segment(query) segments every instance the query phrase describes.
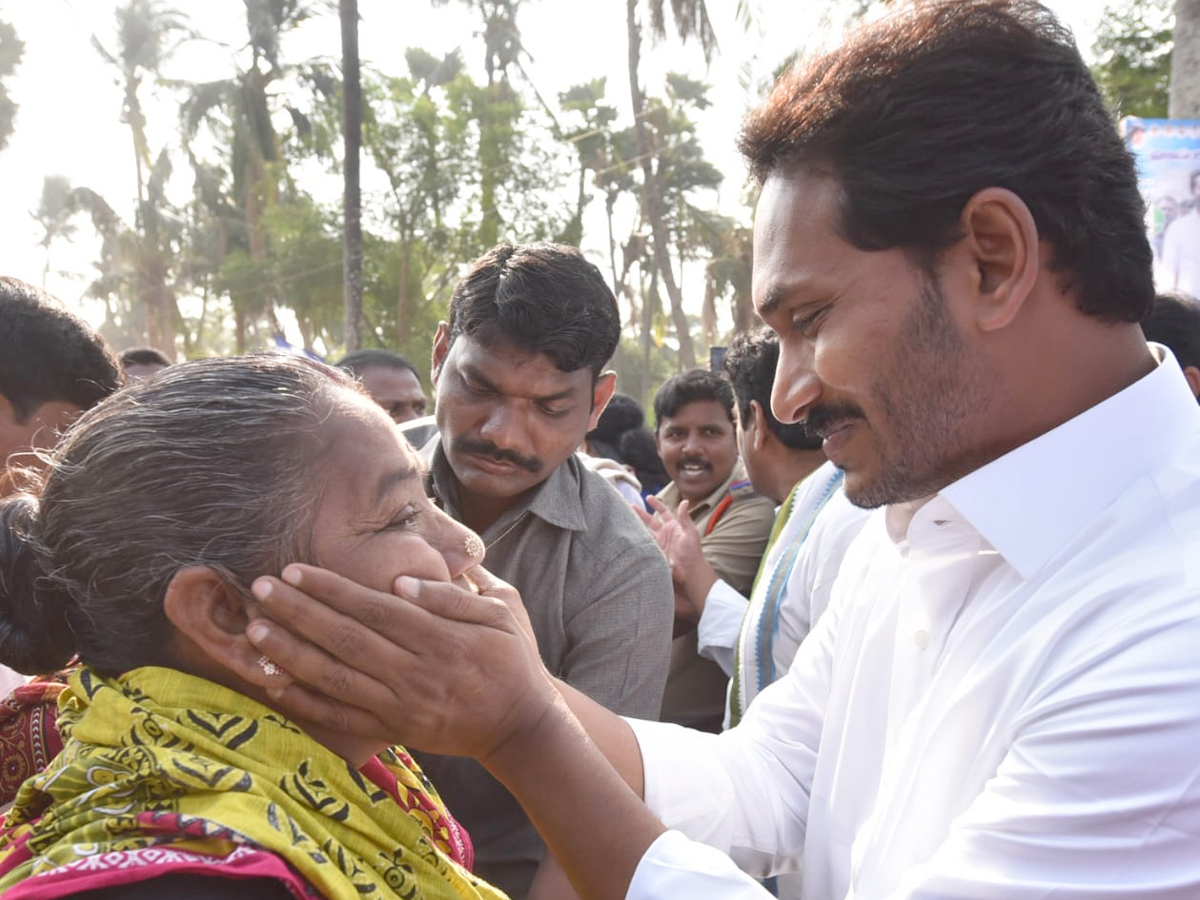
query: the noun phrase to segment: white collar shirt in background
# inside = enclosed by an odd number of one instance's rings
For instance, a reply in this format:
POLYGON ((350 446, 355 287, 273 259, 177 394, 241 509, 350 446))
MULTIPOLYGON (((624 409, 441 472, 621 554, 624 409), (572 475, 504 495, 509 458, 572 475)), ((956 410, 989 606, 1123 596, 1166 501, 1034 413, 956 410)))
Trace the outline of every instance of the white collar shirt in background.
POLYGON ((769 896, 707 843, 756 876, 801 868, 805 900, 1112 900, 1195 900, 1200 888, 1200 410, 1170 354, 1153 372, 1120 393, 954 483, 929 501, 875 513, 846 555, 829 610, 802 645, 787 676, 762 692, 739 727, 720 735, 703 735, 655 723, 633 722, 645 766, 645 801, 673 829, 648 849, 629 888, 631 900, 675 896, 698 900, 769 896))
POLYGON ((846 550, 861 529, 869 512, 851 504, 841 489, 839 470, 830 462, 825 462, 799 483, 780 511, 788 516, 766 554, 749 600, 719 578, 710 589, 698 627, 699 654, 718 663, 727 674, 732 676, 738 641, 752 641, 759 632, 770 631, 767 660, 744 648, 741 657, 743 670, 737 678, 747 704, 765 684, 776 680, 786 672, 800 644, 827 607, 835 578, 846 550), (759 623, 776 578, 783 581, 772 622, 759 623), (748 615, 754 628, 745 634, 742 627, 748 615), (790 552, 799 541, 798 552, 790 552))

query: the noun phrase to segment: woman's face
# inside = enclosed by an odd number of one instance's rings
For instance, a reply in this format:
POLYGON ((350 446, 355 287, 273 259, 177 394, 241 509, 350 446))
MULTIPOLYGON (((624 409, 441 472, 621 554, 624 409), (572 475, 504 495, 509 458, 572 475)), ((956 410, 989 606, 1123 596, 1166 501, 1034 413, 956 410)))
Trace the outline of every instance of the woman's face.
POLYGON ((424 493, 422 468, 416 454, 388 416, 366 398, 348 393, 347 410, 330 422, 335 432, 333 443, 317 465, 324 481, 314 522, 313 541, 315 563, 364 586, 390 594, 395 577, 402 575, 441 581, 456 579, 482 559, 474 549, 482 547, 471 531, 434 506, 424 493))

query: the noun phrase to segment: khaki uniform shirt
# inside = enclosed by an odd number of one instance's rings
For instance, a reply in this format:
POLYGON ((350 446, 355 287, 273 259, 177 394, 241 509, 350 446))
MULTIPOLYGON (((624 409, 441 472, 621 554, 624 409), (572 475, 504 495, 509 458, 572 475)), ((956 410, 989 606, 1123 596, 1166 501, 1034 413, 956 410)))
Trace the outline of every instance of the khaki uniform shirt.
MULTIPOLYGON (((573 455, 480 535, 487 547, 484 566, 519 590, 528 611, 542 658, 550 671, 616 713, 642 718, 659 718, 671 642, 673 612, 671 575, 665 558, 628 503, 602 477, 585 469, 573 455)), ((476 850, 476 873, 516 898, 524 896, 545 848, 515 799, 479 765, 470 759, 415 754, 455 817, 469 830, 476 850)), ((457 485, 431 417, 401 427, 429 468, 426 489, 454 519, 462 521, 457 485)))
MULTIPOLYGON (((734 500, 720 516, 711 534, 705 534, 709 522, 722 499, 740 482, 746 482, 746 470, 739 459, 728 479, 711 494, 690 506, 689 515, 701 534, 701 548, 704 556, 719 577, 744 595, 749 593, 766 547, 774 520, 776 504, 773 500, 756 493, 748 483, 733 489, 734 500)), ((693 628, 673 640, 666 691, 663 702, 662 720, 706 730, 720 730, 725 711, 728 677, 717 663, 699 656, 697 648, 697 628, 693 628)), ((683 499, 672 481, 657 496, 673 512, 683 499)))

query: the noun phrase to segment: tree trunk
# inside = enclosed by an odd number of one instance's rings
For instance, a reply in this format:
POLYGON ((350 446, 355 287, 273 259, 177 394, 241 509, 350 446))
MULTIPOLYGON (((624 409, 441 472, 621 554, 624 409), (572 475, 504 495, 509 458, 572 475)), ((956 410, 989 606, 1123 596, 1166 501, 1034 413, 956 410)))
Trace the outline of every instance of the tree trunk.
POLYGON ((344 340, 347 353, 361 348, 362 321, 362 249, 360 177, 361 129, 361 92, 358 41, 358 23, 357 0, 339 0, 342 38, 344 163, 344 234, 343 257, 344 301, 344 340))
POLYGON ((614 232, 613 219, 616 196, 615 192, 609 191, 606 197, 606 213, 610 263, 612 275, 612 287, 614 294, 619 302, 624 289, 623 280, 618 274, 616 259, 616 244, 614 232))
POLYGON ((500 125, 497 121, 497 108, 509 101, 509 87, 505 81, 488 84, 484 89, 484 100, 478 111, 480 134, 480 245, 487 250, 499 242, 501 220, 498 205, 498 190, 501 173, 506 162, 501 144, 502 139, 500 125))
POLYGON ((1169 116, 1173 118, 1200 119, 1200 0, 1175 0, 1174 48, 1172 54, 1169 105, 1169 116))
POLYGON ((406 235, 401 237, 400 248, 400 264, 397 305, 396 340, 399 348, 405 348, 411 335, 414 306, 413 300, 412 269, 412 242, 406 235))
POLYGON ((643 174, 643 213, 651 228, 652 246, 652 259, 668 295, 672 318, 679 344, 680 364, 686 369, 695 368, 695 355, 683 308, 682 291, 676 280, 670 261, 670 246, 663 199, 657 176, 657 153, 651 145, 650 135, 644 121, 645 99, 638 78, 641 36, 636 14, 637 0, 627 0, 628 68, 638 154, 643 174))
POLYGON ((653 338, 653 318, 658 306, 657 299, 658 289, 657 285, 658 277, 657 269, 652 268, 650 274, 650 283, 648 292, 643 298, 641 344, 641 375, 640 396, 644 396, 648 390, 652 380, 651 349, 653 338))

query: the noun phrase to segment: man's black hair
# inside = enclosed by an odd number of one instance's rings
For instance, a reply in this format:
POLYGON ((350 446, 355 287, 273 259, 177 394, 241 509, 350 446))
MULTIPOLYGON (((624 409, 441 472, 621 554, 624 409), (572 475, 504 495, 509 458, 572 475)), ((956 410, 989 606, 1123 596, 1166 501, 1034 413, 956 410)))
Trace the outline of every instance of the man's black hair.
POLYGON ((743 429, 748 425, 752 400, 758 402, 764 413, 769 428, 784 445, 794 450, 816 450, 822 447, 822 438, 809 433, 802 424, 783 424, 773 414, 770 401, 779 355, 779 338, 770 329, 761 328, 736 335, 731 342, 724 358, 723 368, 732 386, 737 402, 737 407, 743 429))
POLYGON ((119 354, 119 360, 123 367, 130 365, 157 365, 168 366, 172 364, 165 354, 155 348, 147 346, 127 348, 119 354))
POLYGON ((968 199, 992 186, 1013 191, 1029 208, 1040 236, 1052 247, 1050 264, 1076 292, 1080 311, 1110 321, 1139 321, 1153 304, 1152 261, 1134 162, 1070 33, 1045 7, 1033 0, 932 0, 912 4, 855 33, 843 46, 783 76, 764 103, 746 117, 739 145, 758 181, 804 168, 831 174, 841 190, 839 233, 862 251, 903 248, 928 272, 934 272, 940 252, 961 238, 959 218, 968 199))
POLYGON ((506 342, 521 350, 546 355, 561 372, 573 372, 588 367, 597 379, 617 348, 620 334, 620 319, 616 300, 597 267, 586 260, 576 247, 546 243, 518 245, 499 244, 477 260, 455 288, 449 309, 449 344, 462 334, 483 343, 506 342))
POLYGON ((383 349, 362 349, 351 353, 335 364, 340 368, 357 376, 361 375, 363 370, 374 367, 383 367, 411 371, 420 383, 420 375, 414 365, 402 355, 383 349))
POLYGON ((715 401, 723 406, 729 418, 730 424, 734 424, 734 394, 729 380, 722 375, 709 370, 696 368, 671 377, 659 388, 654 401, 656 428, 661 427, 664 419, 676 415, 685 405, 702 401, 715 401))
POLYGON ((64 402, 87 410, 120 387, 123 377, 121 366, 103 339, 81 319, 64 310, 54 298, 40 289, 14 278, 0 276, 0 391, 10 403, 18 422, 25 422, 46 402, 64 402))
POLYGON ((1166 346, 1173 354, 1181 367, 1200 367, 1200 300, 1181 293, 1162 293, 1157 296, 1149 316, 1140 323, 1146 339, 1166 346))
POLYGON ((642 486, 643 494, 656 494, 669 483, 670 479, 658 453, 653 433, 642 427, 630 430, 621 435, 619 449, 622 461, 633 468, 635 474, 642 486))
POLYGON ((619 449, 621 436, 628 431, 643 427, 644 421, 644 412, 641 406, 632 396, 619 392, 613 394, 597 421, 596 428, 587 433, 587 440, 593 455, 617 460, 623 462, 619 449))

